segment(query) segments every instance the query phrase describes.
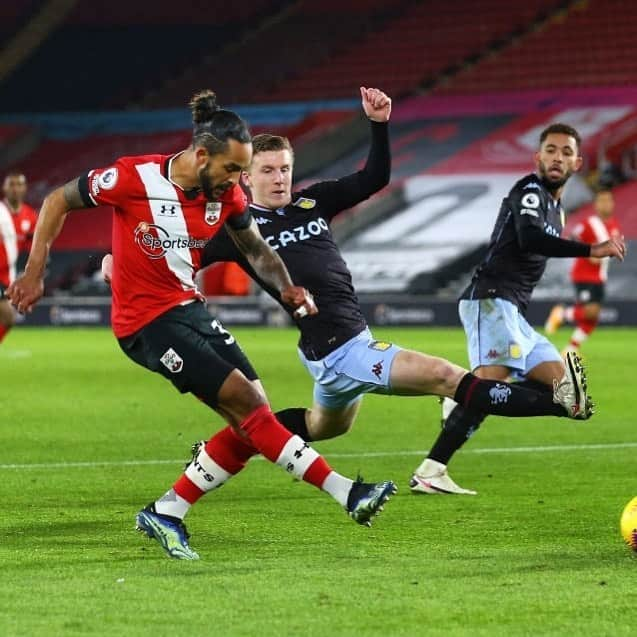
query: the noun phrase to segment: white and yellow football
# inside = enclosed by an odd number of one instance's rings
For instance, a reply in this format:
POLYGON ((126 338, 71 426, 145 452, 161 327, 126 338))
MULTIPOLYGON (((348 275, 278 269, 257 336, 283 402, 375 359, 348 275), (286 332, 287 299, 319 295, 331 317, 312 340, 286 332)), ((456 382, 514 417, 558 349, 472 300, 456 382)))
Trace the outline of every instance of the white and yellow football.
POLYGON ((622 535, 627 544, 635 551, 637 552, 637 497, 634 497, 626 506, 622 514, 620 522, 620 527, 622 535))

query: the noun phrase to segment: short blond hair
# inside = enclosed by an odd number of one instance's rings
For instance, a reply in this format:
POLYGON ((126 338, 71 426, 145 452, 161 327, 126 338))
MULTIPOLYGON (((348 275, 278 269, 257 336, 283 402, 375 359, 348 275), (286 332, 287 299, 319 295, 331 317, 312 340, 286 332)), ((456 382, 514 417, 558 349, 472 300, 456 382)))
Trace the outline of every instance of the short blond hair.
POLYGON ((252 138, 253 152, 253 156, 255 156, 261 152, 289 150, 290 153, 293 160, 294 157, 294 152, 291 143, 287 137, 266 133, 256 135, 252 138))

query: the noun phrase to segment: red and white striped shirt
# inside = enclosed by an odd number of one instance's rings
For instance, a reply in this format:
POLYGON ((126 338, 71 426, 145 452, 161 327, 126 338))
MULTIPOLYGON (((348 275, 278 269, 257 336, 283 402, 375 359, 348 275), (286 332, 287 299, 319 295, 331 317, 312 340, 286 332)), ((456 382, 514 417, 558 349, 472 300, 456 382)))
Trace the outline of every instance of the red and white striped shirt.
POLYGON ((17 236, 12 214, 5 204, 0 202, 0 285, 7 287, 14 281, 16 274, 16 262, 18 254, 18 245, 17 236))
MULTIPOLYGON (((598 215, 594 214, 577 224, 573 231, 573 237, 578 240, 590 244, 600 243, 606 241, 611 237, 619 237, 621 233, 616 221, 612 217, 604 221, 598 215)), ((571 269, 571 280, 575 283, 586 283, 603 284, 607 279, 609 257, 593 260, 588 257, 577 257, 571 269)))
MULTIPOLYGON (((18 239, 18 251, 27 253, 31 250, 33 236, 37 222, 37 212, 30 206, 23 202, 20 206, 16 213, 12 211, 12 216, 18 239)), ((4 204, 8 207, 6 200, 4 204)))
POLYGON ((238 185, 230 189, 215 202, 209 202, 202 193, 187 193, 169 179, 172 156, 149 155, 119 158, 112 166, 93 170, 80 179, 80 192, 88 205, 110 205, 114 207, 112 246, 114 266, 111 284, 113 297, 112 325, 115 336, 121 338, 132 334, 174 306, 196 299, 203 299, 194 281, 194 274, 200 268, 202 248, 230 218, 240 227, 245 227, 249 221, 246 196, 238 185))

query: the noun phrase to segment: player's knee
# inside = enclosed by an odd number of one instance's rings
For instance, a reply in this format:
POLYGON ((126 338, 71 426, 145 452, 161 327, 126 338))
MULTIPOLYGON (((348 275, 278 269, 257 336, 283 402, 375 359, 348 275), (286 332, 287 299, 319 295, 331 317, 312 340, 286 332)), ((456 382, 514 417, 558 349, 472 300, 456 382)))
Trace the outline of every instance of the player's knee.
POLYGON ((600 316, 601 308, 600 304, 588 304, 585 308, 585 318, 589 321, 598 321, 600 316))
POLYGON ((428 373, 432 378, 439 389, 438 393, 445 395, 453 395, 460 380, 466 371, 454 364, 444 359, 438 358, 433 358, 428 373))
POLYGON ((249 381, 240 371, 234 370, 228 377, 220 388, 218 395, 218 403, 220 408, 232 418, 237 423, 242 421, 258 408, 268 404, 267 398, 261 387, 254 383, 249 381))
POLYGON ((331 436, 329 437, 334 437, 342 435, 348 433, 352 427, 353 421, 344 420, 339 422, 331 424, 331 436))
POLYGON ((312 434, 314 440, 324 440, 340 436, 347 433, 351 429, 352 423, 345 421, 336 422, 322 423, 314 427, 312 434))
POLYGON ((396 358, 392 368, 391 383, 394 390, 400 392, 453 396, 454 390, 463 374, 464 370, 444 359, 427 355, 421 353, 403 350, 396 358))
POLYGON ((349 418, 345 416, 331 417, 325 417, 325 415, 317 413, 317 410, 311 410, 309 418, 308 427, 312 440, 323 440, 337 437, 346 433, 350 430, 353 424, 353 418, 349 418))

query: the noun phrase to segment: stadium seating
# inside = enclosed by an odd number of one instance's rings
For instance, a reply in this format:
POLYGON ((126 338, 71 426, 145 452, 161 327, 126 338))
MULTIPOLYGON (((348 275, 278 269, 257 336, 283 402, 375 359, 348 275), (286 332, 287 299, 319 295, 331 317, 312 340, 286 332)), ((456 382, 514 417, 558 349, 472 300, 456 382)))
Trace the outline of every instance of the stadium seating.
POLYGON ((0 3, 0 45, 17 31, 32 14, 36 7, 35 3, 25 0, 15 0, 11 2, 4 2, 0 3))
POLYGON ((633 47, 637 37, 637 5, 619 0, 591 0, 577 4, 567 13, 557 17, 544 27, 521 38, 494 55, 479 61, 476 65, 455 77, 446 85, 435 90, 439 93, 450 94, 481 93, 505 88, 512 90, 561 87, 624 86, 637 83, 637 68, 634 63, 633 47), (603 50, 591 44, 603 43, 603 50))
POLYGON ((25 125, 13 124, 14 125, 9 124, 5 125, 0 125, 0 146, 6 146, 16 141, 30 130, 30 127, 25 125))
MULTIPOLYGON (((40 112, 46 110, 81 110, 123 107, 167 79, 183 76, 184 70, 208 56, 214 56, 227 44, 234 41, 254 21, 257 14, 277 4, 266 0, 229 7, 224 3, 206 3, 206 10, 183 12, 181 5, 165 2, 154 2, 152 13, 147 10, 147 3, 135 0, 126 3, 80 2, 61 28, 55 30, 23 65, 2 84, 2 105, 5 112, 40 112)), ((196 87, 210 86, 211 76, 207 75, 196 87)), ((190 82, 186 95, 192 94, 193 87, 190 82)), ((179 97, 183 105, 184 92, 179 97)))
POLYGON ((492 44, 506 40, 539 17, 544 17, 561 4, 558 0, 529 0, 510 12, 508 0, 483 0, 478 19, 467 20, 475 8, 474 0, 458 0, 452 3, 364 0, 276 2, 266 0, 229 7, 224 3, 208 3, 205 11, 180 12, 181 6, 157 1, 149 13, 144 2, 111 3, 101 0, 95 3, 78 3, 62 27, 56 30, 3 86, 5 111, 39 111, 45 107, 40 96, 47 93, 47 108, 58 110, 119 108, 133 104, 146 108, 178 106, 194 87, 213 86, 226 103, 309 100, 352 96, 359 84, 380 84, 396 97, 414 91, 419 84, 431 82, 440 74, 457 68, 468 59, 483 54, 492 44), (96 90, 77 92, 77 85, 93 86, 96 90))
POLYGON ((395 96, 413 91, 420 83, 462 62, 468 57, 480 53, 493 42, 506 37, 537 17, 545 15, 559 4, 554 0, 535 0, 519 4, 514 12, 509 11, 510 3, 504 0, 486 0, 480 3, 479 19, 467 20, 476 4, 468 0, 459 0, 451 3, 422 2, 413 4, 401 15, 387 22, 364 38, 350 40, 323 63, 290 78, 264 97, 268 100, 279 101, 349 96, 358 84, 381 85, 395 96))
POLYGON ((244 3, 233 3, 210 0, 199 3, 192 3, 190 11, 184 11, 184 6, 177 3, 164 0, 154 0, 151 12, 147 0, 128 0, 124 2, 113 2, 109 0, 91 0, 91 2, 78 2, 68 20, 71 24, 89 26, 106 25, 110 26, 149 25, 186 25, 242 23, 253 19, 265 10, 270 10, 274 4, 271 0, 254 0, 244 3))
MULTIPOLYGON (((263 101, 273 87, 286 81, 291 76, 323 62, 336 50, 350 42, 354 33, 361 34, 369 30, 377 17, 384 13, 383 7, 387 4, 377 0, 366 2, 359 0, 344 0, 338 3, 334 0, 318 3, 308 0, 304 0, 284 9, 275 18, 254 27, 240 46, 230 46, 218 56, 211 57, 197 67, 190 67, 187 76, 167 83, 156 93, 152 95, 152 102, 164 106, 174 106, 182 103, 184 93, 189 91, 191 86, 210 82, 210 78, 214 78, 214 88, 224 99, 225 103, 250 103, 263 101)), ((402 0, 393 4, 399 6, 406 3, 402 0)), ((301 95, 299 99, 304 100, 312 98, 301 95)))

